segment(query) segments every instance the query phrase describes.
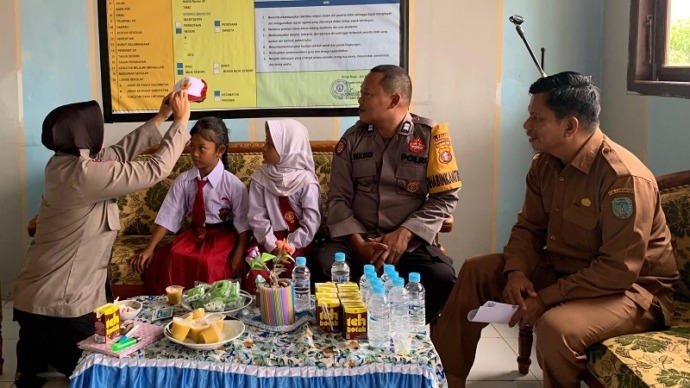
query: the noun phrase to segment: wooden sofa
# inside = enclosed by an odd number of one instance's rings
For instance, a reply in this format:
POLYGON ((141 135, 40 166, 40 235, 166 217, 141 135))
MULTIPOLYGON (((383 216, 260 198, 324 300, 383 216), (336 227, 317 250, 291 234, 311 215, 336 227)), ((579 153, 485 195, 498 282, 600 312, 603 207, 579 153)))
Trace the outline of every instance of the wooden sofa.
MULTIPOLYGON (((113 246, 113 251, 108 270, 108 280, 113 296, 123 298, 144 294, 143 279, 142 275, 132 269, 130 262, 137 252, 145 247, 155 226, 154 222, 158 211, 171 185, 179 174, 193 167, 191 156, 186 149, 178 160, 171 173, 167 178, 150 188, 125 195, 118 198, 121 228, 113 246)), ((228 146, 228 169, 248 186, 252 175, 262 164, 262 150, 265 142, 231 142, 228 146)), ((322 240, 325 236, 326 195, 329 186, 331 158, 336 141, 311 141, 317 177, 321 186, 322 225, 318 238, 322 240)), ((137 160, 146 160, 156 149, 150 149, 138 156, 137 160)), ((160 244, 173 240, 174 235, 167 235, 160 244)))
MULTIPOLYGON (((608 339, 589 348, 587 372, 583 377, 585 382, 591 387, 690 387, 690 170, 657 177, 663 208, 672 237, 672 243, 680 275, 680 279, 675 290, 674 299, 676 311, 672 326, 667 330, 620 336, 608 339)), ((526 374, 529 366, 532 337, 530 328, 522 328, 519 334, 519 354, 518 361, 520 373, 526 374)))
MULTIPOLYGON (((193 167, 191 157, 186 149, 177 162, 171 174, 164 180, 148 189, 132 193, 118 198, 121 228, 113 246, 113 251, 108 270, 108 283, 114 297, 126 298, 144 293, 143 276, 132 269, 130 262, 137 252, 145 247, 155 226, 154 222, 159 209, 171 184, 180 173, 193 167)), ((231 142, 228 146, 228 169, 248 186, 252 173, 261 166, 264 142, 231 142)), ((317 246, 328 236, 325 225, 327 212, 327 194, 330 180, 331 162, 336 141, 310 141, 314 158, 317 177, 321 186, 321 201, 322 225, 316 238, 317 246)), ((451 216, 444 224, 441 232, 448 232, 452 230, 453 220, 451 216)), ((156 149, 151 149, 136 157, 140 160, 148 158, 156 149)), ((168 235, 160 244, 172 240, 174 236, 168 235)))

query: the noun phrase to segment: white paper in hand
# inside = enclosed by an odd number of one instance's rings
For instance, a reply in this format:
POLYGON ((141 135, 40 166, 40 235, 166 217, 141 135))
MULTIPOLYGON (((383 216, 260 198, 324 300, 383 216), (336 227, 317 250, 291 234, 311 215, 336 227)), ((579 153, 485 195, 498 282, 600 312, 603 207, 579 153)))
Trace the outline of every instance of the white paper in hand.
POLYGON ((184 77, 174 86, 173 90, 174 92, 183 91, 187 92, 188 100, 192 102, 200 102, 204 101, 206 97, 207 85, 205 81, 201 79, 193 77, 184 77))
POLYGON ((487 301, 478 309, 471 310, 468 314, 468 320, 471 322, 494 323, 509 323, 511 318, 520 306, 491 301, 487 301))

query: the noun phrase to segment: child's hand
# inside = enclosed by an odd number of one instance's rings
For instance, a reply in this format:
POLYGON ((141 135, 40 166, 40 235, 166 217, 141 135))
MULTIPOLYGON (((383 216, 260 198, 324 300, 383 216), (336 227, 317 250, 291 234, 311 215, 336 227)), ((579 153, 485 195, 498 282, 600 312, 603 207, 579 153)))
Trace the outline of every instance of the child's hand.
POLYGON ((232 273, 232 277, 236 278, 244 275, 245 262, 242 252, 238 249, 233 255, 231 259, 230 266, 232 273))
POLYGON ((143 272, 146 268, 150 259, 153 255, 153 251, 148 250, 144 249, 135 256, 132 260, 132 266, 135 270, 139 272, 143 272))

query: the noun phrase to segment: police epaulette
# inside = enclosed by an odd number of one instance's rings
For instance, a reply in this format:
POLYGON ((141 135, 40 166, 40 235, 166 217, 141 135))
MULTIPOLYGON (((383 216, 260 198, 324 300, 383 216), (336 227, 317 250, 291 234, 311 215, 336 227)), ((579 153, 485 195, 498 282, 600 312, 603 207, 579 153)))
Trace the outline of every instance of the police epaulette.
POLYGON ((434 127, 437 124, 431 119, 413 114, 411 114, 412 118, 412 120, 415 124, 419 123, 427 126, 430 128, 434 127))

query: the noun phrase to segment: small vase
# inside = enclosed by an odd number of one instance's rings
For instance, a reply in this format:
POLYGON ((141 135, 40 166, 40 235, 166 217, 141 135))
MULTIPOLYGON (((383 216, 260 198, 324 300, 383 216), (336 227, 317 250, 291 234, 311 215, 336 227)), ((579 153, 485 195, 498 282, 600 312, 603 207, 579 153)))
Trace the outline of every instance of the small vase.
POLYGON ((258 289, 258 297, 260 301, 260 306, 262 322, 268 325, 275 326, 288 325, 294 323, 295 319, 294 303, 295 299, 294 288, 290 280, 285 279, 280 279, 281 287, 272 287, 261 284, 258 289))

